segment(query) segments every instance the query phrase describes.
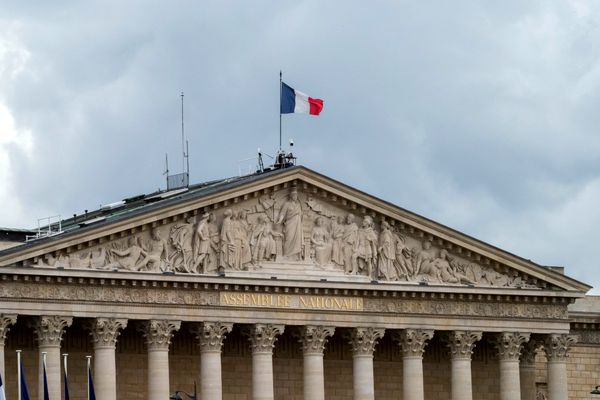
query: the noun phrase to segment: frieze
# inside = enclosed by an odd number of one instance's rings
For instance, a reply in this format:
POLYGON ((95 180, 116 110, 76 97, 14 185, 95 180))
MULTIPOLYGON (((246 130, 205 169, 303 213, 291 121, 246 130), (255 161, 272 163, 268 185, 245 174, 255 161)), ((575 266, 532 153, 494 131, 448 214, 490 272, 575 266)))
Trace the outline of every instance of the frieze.
POLYGON ((401 314, 432 314, 465 316, 472 315, 486 317, 508 317, 531 318, 568 319, 568 311, 566 306, 553 304, 542 305, 538 304, 525 304, 498 302, 500 303, 484 302, 460 301, 416 300, 395 300, 366 298, 364 304, 365 311, 380 312, 389 312, 401 314))
POLYGON ((25 264, 37 267, 51 267, 64 269, 176 273, 198 275, 214 275, 230 272, 259 272, 274 265, 284 265, 287 269, 321 271, 347 276, 362 276, 371 280, 396 282, 517 288, 539 288, 515 270, 499 269, 501 265, 466 256, 459 247, 445 247, 431 236, 425 237, 399 223, 369 213, 366 209, 356 210, 344 201, 337 201, 327 196, 316 197, 305 189, 292 186, 283 190, 249 196, 243 200, 222 207, 202 208, 179 219, 103 240, 86 249, 71 252, 59 251, 36 258, 35 262, 25 264))

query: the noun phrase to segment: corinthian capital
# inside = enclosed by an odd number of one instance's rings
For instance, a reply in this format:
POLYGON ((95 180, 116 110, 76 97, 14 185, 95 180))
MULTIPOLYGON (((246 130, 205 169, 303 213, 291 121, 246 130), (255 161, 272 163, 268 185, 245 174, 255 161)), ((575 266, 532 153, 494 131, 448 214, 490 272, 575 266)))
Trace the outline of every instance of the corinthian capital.
POLYGON ((348 341, 352 348, 353 355, 363 355, 372 356, 379 339, 383 337, 386 329, 380 328, 370 328, 353 328, 347 336, 348 341))
POLYGON ((12 325, 16 323, 17 315, 15 314, 0 314, 0 346, 4 345, 7 334, 8 333, 10 329, 10 325, 12 325))
POLYGON ((568 356, 568 352, 571 346, 577 342, 577 337, 572 335, 562 334, 550 334, 545 337, 544 343, 544 349, 549 362, 565 361, 568 356))
POLYGON ((511 332, 503 332, 493 336, 492 343, 495 347, 498 353, 500 360, 505 360, 518 361, 520 356, 523 343, 528 342, 530 335, 529 333, 511 332))
POLYGON ((539 341, 531 337, 530 340, 522 346, 521 353, 520 363, 522 367, 535 367, 535 360, 537 351, 541 344, 539 341))
POLYGON ((227 333, 231 332, 233 325, 232 323, 210 322, 201 322, 203 323, 194 324, 190 330, 190 331, 196 338, 201 352, 221 352, 222 345, 227 333))
POLYGON ((72 322, 72 317, 54 316, 40 316, 33 320, 30 325, 34 330, 39 346, 60 346, 65 327, 71 326, 72 322))
POLYGON ((110 347, 115 347, 120 331, 126 327, 127 323, 127 319, 105 318, 96 318, 88 323, 87 327, 90 331, 90 335, 95 348, 110 347))
POLYGON ((302 344, 303 354, 323 354, 325 346, 329 337, 333 335, 335 328, 326 326, 317 326, 309 325, 301 328, 295 335, 300 343, 302 344))
POLYGON ((426 346, 428 342, 433 336, 434 332, 433 330, 416 329, 405 329, 399 332, 395 332, 393 338, 400 346, 404 358, 418 358, 422 357, 426 346))
POLYGON ((482 336, 482 332, 464 331, 453 331, 443 338, 443 339, 447 344, 450 349, 451 357, 453 359, 463 359, 470 360, 477 341, 481 340, 482 336))
POLYGON ((251 343, 251 348, 253 353, 272 353, 278 335, 282 334, 284 330, 284 325, 264 324, 256 324, 247 329, 243 332, 247 336, 251 343))
POLYGON ((150 321, 145 321, 138 325, 138 331, 141 332, 146 341, 149 350, 168 349, 173 335, 175 331, 179 330, 182 321, 158 320, 148 320, 150 321))

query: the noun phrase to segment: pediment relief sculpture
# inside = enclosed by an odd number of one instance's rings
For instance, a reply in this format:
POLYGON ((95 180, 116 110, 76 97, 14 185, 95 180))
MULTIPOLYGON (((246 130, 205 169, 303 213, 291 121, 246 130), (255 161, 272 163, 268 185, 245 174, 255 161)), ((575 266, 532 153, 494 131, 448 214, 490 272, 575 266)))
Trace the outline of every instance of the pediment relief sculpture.
POLYGON ((252 272, 276 265, 284 265, 289 269, 300 270, 310 268, 346 276, 361 276, 366 279, 386 282, 503 287, 517 287, 536 288, 519 273, 501 272, 489 265, 481 265, 449 249, 440 247, 427 238, 421 237, 395 223, 363 210, 357 211, 346 204, 326 196, 318 198, 295 186, 282 190, 260 194, 222 207, 202 208, 193 216, 133 233, 128 237, 115 239, 71 254, 59 253, 56 257, 49 254, 40 258, 36 266, 57 268, 192 274, 213 274, 233 272, 252 272))

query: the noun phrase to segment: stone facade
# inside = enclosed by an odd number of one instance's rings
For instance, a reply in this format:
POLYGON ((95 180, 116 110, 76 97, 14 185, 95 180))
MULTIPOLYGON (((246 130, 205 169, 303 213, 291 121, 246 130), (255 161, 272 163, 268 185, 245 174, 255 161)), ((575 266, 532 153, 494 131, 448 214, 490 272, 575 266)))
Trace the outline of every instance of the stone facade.
POLYGON ((42 394, 40 359, 46 355, 51 400, 62 398, 60 353, 68 353, 71 397, 85 396, 85 356, 92 355, 97 398, 101 399, 164 399, 177 390, 192 391, 194 380, 203 399, 323 399, 454 399, 540 400, 544 396, 552 400, 585 399, 596 384, 596 347, 600 345, 600 306, 577 307, 589 286, 483 243, 302 168, 291 168, 182 198, 115 219, 0 252, 0 337, 3 341, 0 363, 9 398, 16 396, 15 351, 21 349, 32 398, 39 399, 42 394))

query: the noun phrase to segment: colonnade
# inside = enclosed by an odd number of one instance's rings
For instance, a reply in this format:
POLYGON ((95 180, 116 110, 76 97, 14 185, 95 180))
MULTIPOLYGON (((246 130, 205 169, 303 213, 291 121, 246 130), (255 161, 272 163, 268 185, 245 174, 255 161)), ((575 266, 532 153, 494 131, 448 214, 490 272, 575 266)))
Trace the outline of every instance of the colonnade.
MULTIPOLYGON (((533 335, 521 332, 501 332, 489 335, 498 355, 500 376, 500 400, 533 400, 535 396, 535 351, 543 347, 547 358, 549 400, 567 400, 567 352, 576 339, 566 334, 533 335)), ((403 385, 403 400, 424 400, 423 355, 427 344, 434 334, 434 330, 418 329, 386 330, 382 328, 359 327, 344 330, 353 355, 353 400, 373 400, 375 396, 374 385, 373 356, 378 341, 386 334, 391 334, 392 338, 400 347, 403 360, 403 382, 411 382, 403 385)), ((148 351, 147 399, 152 400, 166 400, 169 395, 169 347, 173 334, 180 329, 181 321, 161 320, 138 321, 137 328, 145 339, 148 351)), ((109 318, 94 318, 87 325, 94 347, 94 380, 97 399, 117 400, 115 349, 119 334, 127 325, 127 319, 109 318)), ((201 398, 205 400, 222 400, 221 351, 225 336, 232 330, 233 324, 211 321, 191 324, 191 331, 200 349, 200 382, 201 398)), ((243 333, 249 341, 252 352, 252 400, 274 400, 273 350, 278 336, 284 332, 285 326, 280 324, 259 323, 244 326, 243 333)), ((303 390, 305 400, 325 400, 325 389, 323 354, 328 339, 336 331, 334 326, 307 325, 290 327, 301 344, 303 355, 303 390)), ((437 331, 448 347, 451 359, 451 400, 473 400, 471 360, 474 348, 484 333, 475 331, 437 331)), ((65 328, 71 325, 73 318, 61 316, 40 316, 31 319, 41 357, 46 354, 48 384, 50 400, 61 400, 60 345, 65 328)), ((16 315, 0 315, 0 372, 4 377, 4 344, 7 332, 16 319, 16 315)), ((39 378, 40 399, 43 387, 39 378)), ((40 379, 42 373, 40 361, 40 379)))

